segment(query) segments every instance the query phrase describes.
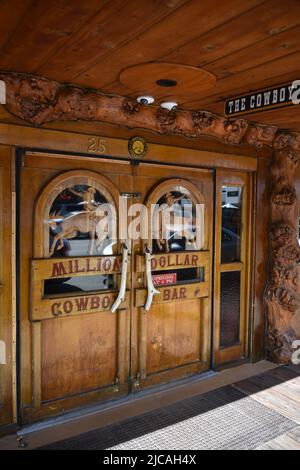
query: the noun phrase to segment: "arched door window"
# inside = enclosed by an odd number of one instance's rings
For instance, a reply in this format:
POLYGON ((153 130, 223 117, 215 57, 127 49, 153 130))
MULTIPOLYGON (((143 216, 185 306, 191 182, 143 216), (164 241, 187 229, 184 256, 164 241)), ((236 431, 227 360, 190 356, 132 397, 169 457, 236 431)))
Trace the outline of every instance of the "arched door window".
POLYGON ((103 177, 92 172, 84 171, 71 171, 63 174, 53 180, 43 191, 38 201, 35 213, 35 257, 59 259, 70 258, 69 266, 70 276, 58 277, 44 281, 44 295, 67 294, 73 292, 87 292, 98 291, 115 288, 115 274, 95 274, 98 268, 91 258, 114 255, 118 252, 117 231, 117 209, 118 193, 110 181, 103 177), (92 272, 90 276, 86 275, 88 271, 92 272), (82 269, 83 275, 79 275, 82 269), (76 276, 71 275, 75 272, 76 276))
MULTIPOLYGON (((193 184, 186 180, 179 179, 170 179, 161 183, 152 191, 147 200, 148 213, 150 214, 149 224, 151 237, 148 241, 148 245, 153 254, 180 252, 197 252, 208 249, 208 239, 206 218, 205 201, 204 197, 200 190, 193 184)), ((173 273, 174 283, 180 282, 203 281, 204 277, 204 271, 203 267, 192 268, 190 267, 179 266, 173 273)), ((168 271, 162 270, 156 274, 165 276, 168 271)))

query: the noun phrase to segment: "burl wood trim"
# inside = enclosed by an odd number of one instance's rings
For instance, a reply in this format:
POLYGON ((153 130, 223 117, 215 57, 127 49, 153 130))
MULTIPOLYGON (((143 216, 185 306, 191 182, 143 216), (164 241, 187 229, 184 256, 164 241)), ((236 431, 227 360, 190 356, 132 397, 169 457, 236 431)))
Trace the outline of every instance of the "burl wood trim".
POLYGON ((289 363, 291 359, 293 341, 297 339, 296 333, 292 327, 292 317, 300 308, 300 297, 297 292, 299 281, 297 267, 300 257, 300 250, 298 240, 298 231, 299 209, 295 187, 295 175, 300 153, 300 136, 281 131, 277 133, 273 143, 274 153, 271 176, 272 180, 269 267, 269 277, 265 295, 265 300, 267 307, 267 355, 274 361, 282 363, 289 363))
POLYGON ((177 109, 169 111, 158 107, 141 105, 134 100, 124 97, 104 94, 96 90, 85 89, 75 86, 63 84, 27 74, 7 72, 0 72, 0 79, 6 83, 6 107, 8 111, 36 127, 51 121, 74 121, 78 120, 101 121, 136 129, 144 129, 161 134, 177 135, 192 138, 197 138, 203 135, 212 136, 227 144, 248 144, 258 147, 267 146, 273 148, 271 215, 269 265, 269 276, 265 294, 265 300, 267 308, 267 352, 269 357, 276 361, 285 363, 289 362, 292 352, 292 343, 297 334, 291 327, 291 318, 300 308, 300 299, 297 293, 298 280, 297 273, 297 263, 300 258, 300 250, 298 244, 298 206, 295 189, 295 173, 300 154, 300 135, 282 130, 274 126, 264 126, 242 119, 229 119, 202 110, 190 111, 177 109))

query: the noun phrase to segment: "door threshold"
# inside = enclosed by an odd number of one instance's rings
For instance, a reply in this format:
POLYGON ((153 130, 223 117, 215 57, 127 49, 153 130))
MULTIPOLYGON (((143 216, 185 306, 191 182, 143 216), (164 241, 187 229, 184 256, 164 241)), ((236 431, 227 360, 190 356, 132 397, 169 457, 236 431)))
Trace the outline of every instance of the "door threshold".
POLYGON ((165 385, 153 387, 127 396, 121 399, 87 407, 68 412, 61 416, 24 426, 15 434, 0 439, 0 450, 10 449, 19 450, 21 441, 27 449, 35 449, 42 446, 111 425, 156 409, 164 407, 191 397, 203 394, 271 370, 279 366, 264 360, 254 364, 249 363, 219 372, 208 371, 165 385))
POLYGON ((184 386, 206 380, 219 374, 219 372, 209 370, 198 375, 194 375, 186 378, 173 381, 167 384, 153 386, 143 390, 133 392, 124 397, 107 401, 105 403, 90 405, 64 413, 64 414, 56 417, 50 418, 28 425, 26 425, 16 432, 17 436, 23 436, 55 426, 63 424, 69 423, 80 418, 86 418, 102 412, 110 411, 124 405, 141 400, 150 396, 154 399, 154 396, 163 392, 169 392, 184 386))

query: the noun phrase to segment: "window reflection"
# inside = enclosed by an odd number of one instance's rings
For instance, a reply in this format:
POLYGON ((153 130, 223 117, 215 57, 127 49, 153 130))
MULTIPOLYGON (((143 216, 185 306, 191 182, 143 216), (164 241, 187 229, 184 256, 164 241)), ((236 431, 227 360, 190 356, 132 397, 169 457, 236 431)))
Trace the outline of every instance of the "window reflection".
POLYGON ((95 188, 84 184, 80 185, 77 184, 69 187, 61 192, 54 201, 50 209, 49 216, 49 253, 50 257, 59 257, 78 256, 102 254, 112 254, 112 249, 114 242, 111 238, 112 220, 112 208, 105 197, 95 188))
POLYGON ((221 245, 221 263, 228 263, 240 261, 241 256, 240 247, 242 224, 242 188, 239 186, 222 186, 222 222, 221 245))
POLYGON ((201 227, 196 227, 196 207, 191 197, 186 192, 176 191, 167 191, 157 202, 157 208, 153 215, 153 230, 152 234, 153 244, 153 253, 184 251, 193 250, 197 249, 197 230, 204 231, 203 220, 200 221, 201 227))
MULTIPOLYGON (((49 256, 55 258, 103 255, 112 255, 116 244, 115 236, 116 230, 116 221, 115 208, 102 192, 95 187, 85 184, 70 184, 70 186, 60 192, 51 205, 49 212, 49 256)), ((116 276, 111 274, 104 275, 69 277, 45 280, 44 285, 44 295, 68 294, 74 292, 88 292, 105 290, 115 288, 116 276)))

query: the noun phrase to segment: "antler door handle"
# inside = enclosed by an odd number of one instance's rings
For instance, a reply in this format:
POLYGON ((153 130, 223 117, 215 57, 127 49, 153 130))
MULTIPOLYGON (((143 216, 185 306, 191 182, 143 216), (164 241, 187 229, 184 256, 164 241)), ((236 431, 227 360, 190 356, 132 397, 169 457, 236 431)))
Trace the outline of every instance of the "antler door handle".
POLYGON ((147 287, 148 294, 147 292, 147 299, 144 308, 147 311, 149 311, 151 307, 154 295, 156 294, 160 294, 160 290, 159 292, 154 286, 152 277, 151 266, 151 261, 152 255, 147 245, 145 247, 146 275, 147 287))
POLYGON ((124 243, 122 246, 123 250, 122 257, 121 278, 121 280, 119 292, 118 296, 111 308, 111 312, 114 313, 118 308, 122 301, 125 300, 126 290, 127 271, 128 269, 128 250, 129 252, 127 245, 124 243))

